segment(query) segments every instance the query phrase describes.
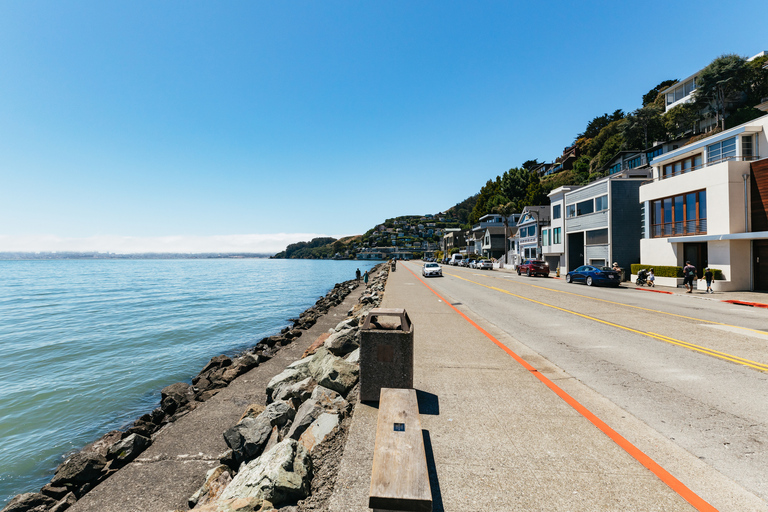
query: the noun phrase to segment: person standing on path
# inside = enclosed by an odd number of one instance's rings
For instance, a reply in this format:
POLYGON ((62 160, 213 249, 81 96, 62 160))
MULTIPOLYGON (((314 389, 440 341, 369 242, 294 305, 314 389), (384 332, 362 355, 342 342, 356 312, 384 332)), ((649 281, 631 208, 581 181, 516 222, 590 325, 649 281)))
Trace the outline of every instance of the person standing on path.
POLYGON ((711 289, 711 286, 713 279, 714 274, 713 273, 709 267, 706 267, 704 277, 701 279, 705 279, 707 284, 707 288, 706 293, 710 294, 715 292, 711 289))
POLYGON ((366 286, 367 286, 369 278, 369 274, 367 270, 366 270, 363 277, 364 282, 366 286))
POLYGON ((361 272, 359 268, 357 268, 356 273, 356 283, 359 284, 361 277, 361 272))
POLYGON ((692 265, 690 261, 686 261, 686 265, 683 270, 684 276, 684 285, 688 291, 686 293, 692 293, 693 288, 693 284, 696 278, 696 267, 692 265))

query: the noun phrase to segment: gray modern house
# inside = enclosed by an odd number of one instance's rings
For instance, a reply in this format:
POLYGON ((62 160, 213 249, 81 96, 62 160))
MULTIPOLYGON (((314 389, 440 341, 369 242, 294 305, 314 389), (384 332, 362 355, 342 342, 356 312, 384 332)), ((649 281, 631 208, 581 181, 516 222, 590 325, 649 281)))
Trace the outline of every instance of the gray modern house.
POLYGON ((566 262, 569 271, 583 265, 610 266, 617 261, 620 267, 629 269, 631 264, 640 262, 640 242, 643 232, 642 208, 639 203, 639 189, 641 184, 649 179, 647 175, 635 178, 622 173, 604 178, 565 194, 565 216, 566 262))

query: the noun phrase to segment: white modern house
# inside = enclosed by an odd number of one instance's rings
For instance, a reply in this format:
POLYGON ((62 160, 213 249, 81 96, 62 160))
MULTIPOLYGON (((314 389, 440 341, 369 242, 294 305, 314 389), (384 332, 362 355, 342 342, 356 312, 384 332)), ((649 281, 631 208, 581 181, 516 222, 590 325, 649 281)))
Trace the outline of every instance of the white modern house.
POLYGON ((542 253, 541 227, 549 225, 550 218, 550 205, 543 206, 528 206, 524 207, 518 222, 518 230, 515 236, 514 259, 513 263, 515 266, 521 263, 523 260, 533 258, 537 259, 541 257, 542 253))
MULTIPOLYGON (((768 167, 766 130, 768 126, 768 115, 711 136, 657 157, 652 160, 653 179, 639 187, 639 199, 644 210, 644 236, 641 242, 641 264, 653 266, 683 266, 689 259, 700 272, 707 266, 722 270, 724 280, 714 281, 714 290, 768 290, 768 167)), ((676 285, 675 278, 656 278, 659 284, 676 285)))
POLYGON ((551 270, 556 271, 559 267, 561 274, 567 273, 565 254, 565 195, 580 188, 579 186, 561 186, 551 191, 548 195, 551 207, 551 219, 549 225, 542 227, 542 242, 541 253, 544 260, 548 263, 551 270))

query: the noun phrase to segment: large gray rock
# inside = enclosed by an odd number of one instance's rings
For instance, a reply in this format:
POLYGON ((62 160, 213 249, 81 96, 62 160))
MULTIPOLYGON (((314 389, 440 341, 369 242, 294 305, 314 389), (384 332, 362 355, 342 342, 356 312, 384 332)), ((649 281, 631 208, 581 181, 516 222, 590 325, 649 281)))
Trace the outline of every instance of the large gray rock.
POLYGON ((291 363, 285 370, 271 379, 267 386, 266 391, 268 401, 274 400, 281 392, 285 388, 305 379, 311 375, 310 370, 311 365, 314 358, 314 354, 291 363))
POLYGON ((299 408, 289 431, 286 437, 297 440, 304 432, 325 410, 318 402, 317 400, 309 399, 304 402, 299 408))
POLYGON ((208 471, 206 475, 206 480, 199 490, 189 498, 188 503, 191 508, 211 502, 215 501, 221 495, 223 491, 232 479, 231 477, 230 468, 224 465, 221 465, 208 471))
POLYGON ((326 412, 334 412, 340 414, 342 417, 348 415, 350 408, 350 404, 337 392, 322 386, 317 386, 309 399, 316 401, 326 412))
POLYGON ((53 506, 48 512, 63 512, 71 507, 76 503, 77 499, 74 493, 70 492, 53 506))
POLYGON ((334 329, 334 331, 338 332, 347 329, 353 328, 359 326, 359 318, 355 317, 350 318, 339 322, 334 329))
POLYGON ((340 423, 340 416, 337 414, 324 412, 313 422, 312 422, 299 438, 299 444, 305 448, 310 453, 314 450, 316 446, 323 442, 327 436, 334 432, 340 423))
POLYGON ((162 401, 169 397, 175 400, 180 406, 194 399, 194 392, 190 384, 179 382, 166 387, 161 390, 161 401, 162 401))
POLYGON ((81 452, 73 455, 58 467, 50 484, 55 487, 67 486, 67 484, 78 486, 97 481, 105 474, 106 458, 97 453, 89 453, 81 452))
POLYGON ((356 384, 359 374, 359 369, 358 365, 344 361, 342 358, 334 356, 324 346, 315 353, 313 360, 310 364, 310 371, 313 377, 320 385, 338 392, 344 395, 356 384))
POLYGON ((253 498, 270 501, 277 509, 283 504, 305 498, 309 492, 311 473, 311 461, 306 450, 293 439, 286 439, 258 458, 245 465, 235 477, 221 496, 222 500, 237 498, 253 498))
POLYGON ((335 332, 325 341, 324 346, 333 354, 337 356, 343 356, 353 351, 360 346, 360 341, 359 330, 350 328, 335 332))
POLYGON ((293 384, 280 388, 276 395, 272 398, 276 400, 283 400, 298 399, 301 403, 310 397, 317 384, 311 376, 293 384))
POLYGON ((25 493, 15 496, 3 510, 2 512, 47 512, 50 508, 56 504, 55 500, 49 497, 39 493, 25 493))
POLYGON ((137 434, 132 434, 109 448, 107 458, 113 460, 110 464, 110 468, 115 469, 119 468, 123 466, 134 459, 148 447, 149 447, 152 441, 148 438, 137 434))
POLYGON ((224 433, 225 442, 233 451, 235 459, 239 462, 248 461, 260 455, 271 434, 274 426, 281 428, 289 421, 293 419, 295 412, 285 401, 272 402, 261 414, 256 417, 246 416, 237 424, 224 433))

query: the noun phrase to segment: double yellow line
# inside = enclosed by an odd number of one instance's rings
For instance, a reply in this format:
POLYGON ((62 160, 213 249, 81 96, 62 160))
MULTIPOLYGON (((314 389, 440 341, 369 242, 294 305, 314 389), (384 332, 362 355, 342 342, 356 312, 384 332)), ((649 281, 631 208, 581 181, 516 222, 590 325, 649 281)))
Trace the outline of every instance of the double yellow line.
MULTIPOLYGON (((763 371, 768 372, 768 365, 704 347, 666 336, 660 334, 642 331, 563 308, 514 293, 504 289, 491 286, 464 278, 455 274, 449 276, 471 283, 521 299, 577 316, 609 326, 617 328, 637 334, 650 337, 661 341, 679 346, 725 360, 753 368, 763 371)), ((694 318, 680 315, 673 315, 688 319, 699 320, 694 318)), ((727 325, 719 322, 705 321, 712 324, 727 325)), ((543 287, 538 287, 553 291, 558 291, 543 287)), ((613 304, 625 305, 617 302, 613 304)), ((650 312, 655 310, 646 309, 650 312)), ((629 307, 636 307, 634 306, 624 305, 629 307)))

